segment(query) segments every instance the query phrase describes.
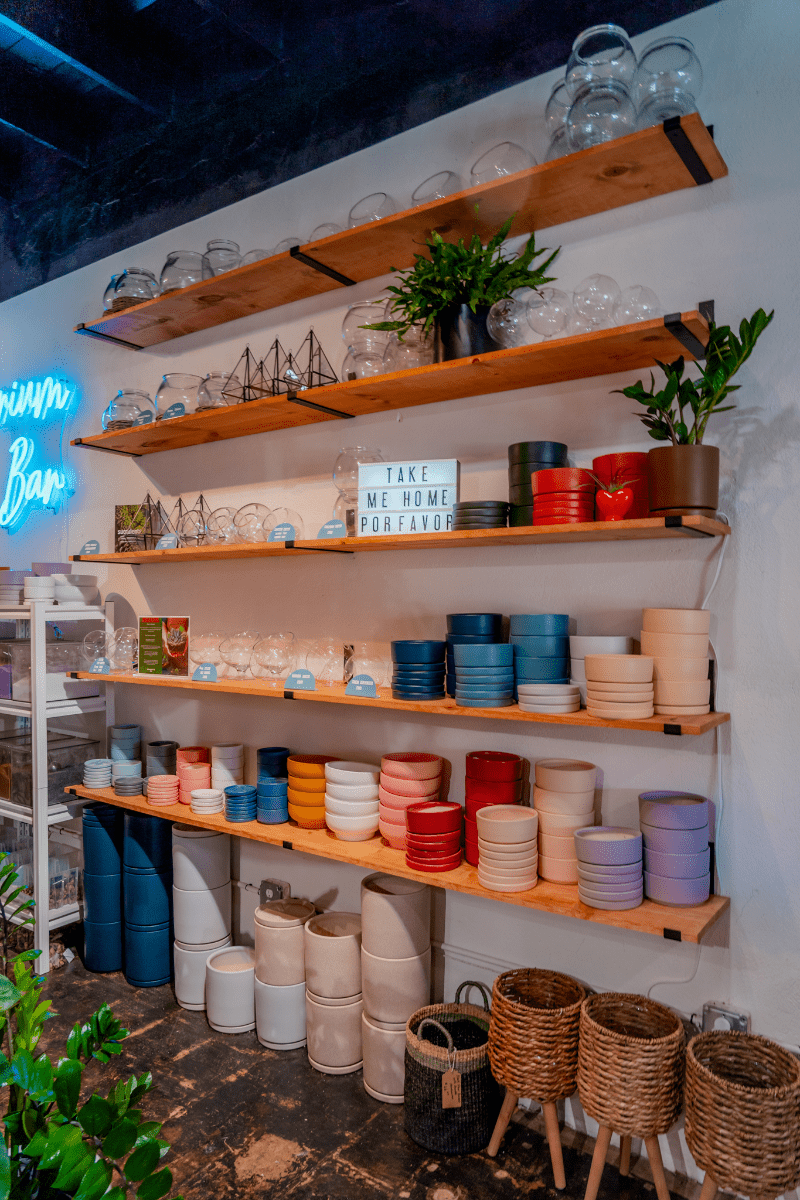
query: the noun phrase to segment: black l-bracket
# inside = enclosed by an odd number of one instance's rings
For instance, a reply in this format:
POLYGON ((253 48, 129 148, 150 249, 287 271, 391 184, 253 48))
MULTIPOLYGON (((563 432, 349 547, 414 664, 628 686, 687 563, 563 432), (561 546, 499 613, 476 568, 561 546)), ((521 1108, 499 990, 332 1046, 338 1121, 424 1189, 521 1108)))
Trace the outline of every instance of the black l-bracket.
POLYGON ((669 118, 663 122, 663 130, 679 157, 690 173, 697 186, 712 182, 712 178, 682 126, 679 115, 669 118))
POLYGON ((120 338, 91 328, 82 323, 76 327, 75 332, 100 339, 137 351, 141 350, 143 347, 120 338))
POLYGON ((692 332, 682 322, 680 312, 665 315, 664 324, 666 328, 695 359, 705 358, 706 348, 692 332))
MULTIPOLYGON (((313 547, 312 552, 325 552, 339 554, 353 555, 355 551, 344 548, 321 546, 313 547)), ((307 547, 297 547, 294 539, 287 539, 284 543, 285 549, 298 549, 306 551, 310 548, 307 547)))
POLYGON ((355 414, 346 413, 311 401, 299 398, 297 393, 293 392, 289 392, 286 396, 287 401, 294 403, 298 405, 336 417, 344 419, 354 419, 355 414))
POLYGON ((664 519, 664 527, 668 529, 671 528, 677 528, 684 529, 686 534, 693 537, 706 538, 715 536, 713 533, 684 524, 683 519, 681 515, 667 515, 664 519))
POLYGON ((290 251, 290 256, 297 259, 304 264, 346 286, 354 286, 355 281, 335 269, 330 267, 316 259, 302 252, 300 246, 291 246, 290 251))
POLYGON ((119 449, 92 443, 80 438, 76 438, 72 444, 79 447, 134 458, 143 456, 138 452, 119 449))

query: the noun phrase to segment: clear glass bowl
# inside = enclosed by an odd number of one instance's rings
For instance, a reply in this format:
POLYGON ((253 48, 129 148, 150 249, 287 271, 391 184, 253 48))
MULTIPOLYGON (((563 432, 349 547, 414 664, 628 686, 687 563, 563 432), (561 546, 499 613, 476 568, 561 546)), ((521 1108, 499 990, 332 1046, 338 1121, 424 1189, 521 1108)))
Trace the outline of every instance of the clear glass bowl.
POLYGON ((138 629, 131 627, 125 627, 115 631, 113 638, 113 644, 111 648, 111 656, 114 668, 124 673, 131 673, 138 660, 138 629))
POLYGON ((318 686, 331 687, 344 683, 344 648, 342 643, 330 638, 320 638, 311 643, 307 653, 305 663, 306 667, 314 676, 318 686))
POLYGON ((573 101, 581 89, 587 84, 615 81, 628 87, 632 84, 637 67, 636 55, 626 32, 618 25, 607 23, 590 27, 580 33, 574 42, 565 73, 565 85, 573 101))
POLYGON ((120 311, 158 297, 160 293, 159 282, 151 272, 142 268, 126 268, 116 279, 112 304, 112 311, 120 311))
POLYGON ((628 88, 623 84, 613 80, 588 84, 578 91, 567 118, 568 139, 570 150, 574 152, 607 142, 630 133, 635 129, 637 120, 636 110, 628 88))
POLYGON ((273 251, 268 249, 255 249, 248 252, 241 258, 240 266, 249 265, 258 261, 271 257, 273 251))
POLYGON ((385 461, 381 451, 376 449, 362 446, 354 446, 341 449, 334 464, 333 471, 333 481, 338 490, 342 493, 357 496, 358 488, 358 465, 385 461))
POLYGON ((527 305, 514 297, 508 297, 497 302, 490 308, 487 318, 487 329, 492 339, 503 349, 525 345, 528 339, 529 329, 527 321, 527 305))
POLYGON ((414 191, 411 198, 412 206, 430 203, 462 189, 463 185, 460 176, 451 171, 441 171, 423 181, 414 191))
POLYGON ((184 288, 213 276, 212 268, 206 256, 198 252, 182 251, 168 253, 160 278, 161 295, 184 288))
POLYGON ((674 116, 686 115, 697 109, 697 98, 702 90, 703 78, 702 67, 691 42, 684 38, 664 37, 649 44, 642 53, 634 80, 633 97, 639 111, 638 128, 645 128, 674 116))
POLYGON ((102 630, 96 630, 86 634, 83 640, 83 657, 89 667, 99 658, 107 657, 110 661, 113 656, 114 637, 102 630))
POLYGON ((235 374, 227 372, 210 372, 200 384, 197 391, 197 411, 202 411, 208 409, 225 407, 243 402, 244 396, 243 384, 235 374))
POLYGON ((378 221, 389 215, 393 214, 397 211, 396 204, 392 197, 382 191, 368 195, 354 204, 349 213, 348 224, 351 229, 362 224, 378 221))
POLYGON ((239 266, 241 262, 241 254, 239 245, 232 241, 224 240, 213 240, 208 242, 205 257, 214 275, 222 274, 239 266))
POLYGON ((558 288, 544 287, 534 294, 526 307, 526 318, 530 327, 546 339, 563 336, 567 328, 572 311, 572 303, 568 295, 558 288))
POLYGON ((426 338, 420 328, 411 328, 403 337, 402 342, 396 333, 390 334, 389 341, 383 356, 384 370, 388 372, 409 369, 434 363, 434 340, 431 332, 426 338))
POLYGON ((156 415, 159 419, 163 419, 167 411, 176 403, 182 404, 186 413, 194 411, 197 400, 198 389, 203 381, 200 376, 182 373, 169 373, 164 375, 156 393, 155 402, 156 415))
POLYGON ((153 402, 148 394, 134 390, 120 390, 102 414, 102 430, 110 431, 129 428, 135 424, 137 420, 148 408, 152 409, 153 402))
POLYGON ((354 353, 354 368, 356 377, 360 379, 374 377, 385 373, 387 369, 384 364, 384 352, 380 347, 365 349, 356 349, 354 353))
POLYGON ((271 510, 267 506, 257 502, 252 502, 241 507, 234 515, 234 525, 238 542, 249 543, 262 542, 266 540, 267 534, 264 529, 264 523, 270 515, 271 510))
POLYGON ((238 678, 244 678, 249 668, 253 649, 262 636, 256 631, 245 631, 227 637, 221 643, 219 649, 222 660, 235 671, 238 678))
POLYGON ((205 662, 216 666, 218 676, 226 674, 226 666, 222 662, 220 651, 221 642, 229 636, 223 632, 211 631, 190 638, 189 649, 189 661, 193 671, 205 662))
POLYGON ((574 291, 572 301, 576 313, 594 329, 611 323, 615 307, 620 298, 621 292, 618 284, 611 277, 601 274, 593 274, 582 281, 574 291))
POLYGON ((367 642, 356 642, 353 646, 353 652, 349 660, 347 672, 351 678, 357 675, 367 675, 372 678, 377 687, 382 687, 387 685, 389 681, 391 670, 385 656, 381 654, 378 646, 367 642))
POLYGON ((345 315, 342 325, 342 337, 345 343, 354 353, 371 348, 379 348, 382 355, 387 345, 390 335, 388 331, 365 329, 365 325, 385 322, 388 318, 387 313, 387 302, 383 299, 378 299, 360 302, 350 306, 345 315))
POLYGON ((332 222, 324 222, 315 228, 311 233, 309 238, 309 242, 314 242, 334 235, 338 233, 343 232, 343 228, 337 224, 332 222))
POLYGON ((546 153, 544 161, 549 162, 564 156, 572 152, 569 143, 568 129, 565 124, 555 132, 551 140, 546 153))
POLYGON ((303 520, 296 511, 286 507, 279 507, 269 512, 262 525, 263 531, 267 540, 271 532, 279 525, 290 524, 295 530, 294 536, 295 540, 302 540, 305 536, 303 520))
POLYGON ((567 89, 564 79, 555 81, 545 109, 545 122, 549 136, 553 138, 557 131, 564 127, 572 100, 567 89))
POLYGON ((266 679, 275 686, 287 677, 296 666, 296 636, 290 632, 268 634, 254 646, 252 658, 259 668, 259 676, 266 679))
POLYGON ((210 543, 219 544, 234 544, 239 540, 234 520, 236 512, 232 507, 220 507, 211 513, 206 522, 206 538, 210 543))
POLYGON ((514 174, 535 165, 535 159, 526 149, 512 142, 505 141, 495 146, 486 152, 471 166, 471 182, 472 186, 488 182, 492 179, 514 174))
POLYGON ((634 285, 623 290, 613 310, 612 316, 614 323, 619 326, 641 321, 656 319, 663 315, 663 309, 656 293, 643 285, 634 285))
POLYGON ((302 239, 296 236, 289 236, 280 241, 275 247, 271 253, 275 255, 289 251, 293 247, 302 245, 303 243, 302 239))
POLYGON ((112 311, 116 285, 120 275, 113 275, 103 294, 103 299, 102 303, 104 312, 112 311))

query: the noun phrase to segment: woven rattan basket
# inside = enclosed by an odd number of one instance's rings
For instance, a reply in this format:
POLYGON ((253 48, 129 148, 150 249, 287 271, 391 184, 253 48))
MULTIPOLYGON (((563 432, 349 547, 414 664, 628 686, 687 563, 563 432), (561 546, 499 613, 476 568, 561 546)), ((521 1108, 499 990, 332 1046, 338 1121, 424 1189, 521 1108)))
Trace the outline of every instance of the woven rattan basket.
POLYGON ((670 1009, 645 997, 633 994, 603 993, 590 996, 583 1002, 581 1011, 577 1082, 580 1099, 585 1111, 601 1125, 620 1134, 648 1138, 668 1131, 681 1112, 685 1053, 684 1029, 680 1020, 670 1009))
POLYGON ((732 1032, 708 1032, 692 1038, 686 1053, 686 1141, 696 1162, 717 1184, 748 1196, 776 1197, 792 1190, 800 1184, 800 1061, 777 1044, 761 1036, 732 1032))
POLYGON ((548 970, 520 969, 502 973, 494 982, 489 1037, 489 1056, 494 1077, 512 1092, 544 1102, 554 1101, 572 1095, 576 1088, 579 1022, 581 1005, 586 996, 586 988, 569 976, 548 970))

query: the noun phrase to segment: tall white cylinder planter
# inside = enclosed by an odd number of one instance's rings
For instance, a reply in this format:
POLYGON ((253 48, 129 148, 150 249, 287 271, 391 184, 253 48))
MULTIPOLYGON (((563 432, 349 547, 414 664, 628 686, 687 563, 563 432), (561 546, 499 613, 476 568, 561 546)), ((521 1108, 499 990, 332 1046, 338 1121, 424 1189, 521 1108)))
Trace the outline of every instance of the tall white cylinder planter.
POLYGON ((230 860, 230 834, 175 824, 172 833, 173 885, 185 891, 194 891, 218 888, 231 881, 230 860))
POLYGON ((431 951, 429 947, 423 954, 403 959, 380 958, 369 953, 362 946, 362 981, 364 1008, 370 1017, 382 1022, 397 1023, 406 1021, 417 1009, 427 1006, 430 1002, 431 972, 431 951))
POLYGON ((362 943, 369 953, 387 958, 405 958, 421 954, 430 947, 431 889, 427 884, 378 873, 365 877, 361 885, 362 931, 362 943))
POLYGON ((173 948, 174 958, 174 984, 177 1003, 187 1010, 200 1011, 205 1009, 205 984, 207 959, 215 950, 230 944, 230 936, 212 948, 185 947, 176 941, 173 948))
POLYGON ((305 983, 286 986, 275 986, 261 982, 256 973, 255 988, 256 1031, 259 1042, 270 1049, 285 1050, 300 1048, 306 1044, 306 1024, 305 983))
POLYGON ((227 883, 213 890, 186 891, 173 886, 173 915, 175 940, 187 945, 200 945, 227 937, 231 931, 231 885, 227 883))
POLYGON ((358 913, 332 912, 312 917, 304 926, 304 946, 306 981, 309 991, 318 996, 329 998, 348 997, 361 992, 361 917, 358 913))
POLYGON ((362 1029, 361 1020, 363 1009, 361 995, 353 997, 341 1004, 342 997, 333 999, 313 995, 306 990, 306 1032, 309 1062, 316 1070, 330 1074, 346 1074, 360 1069, 362 1065, 362 1029))
POLYGON ((249 948, 232 946, 210 954, 206 964, 206 1008, 208 1021, 212 1028, 220 1032, 232 1034, 249 1031, 255 1029, 255 953, 249 948))
POLYGON ((387 1103, 400 1104, 404 1099, 406 1023, 381 1023, 363 1011, 362 1018, 363 1078, 365 1090, 374 1098, 387 1103))
POLYGON ((256 908, 254 913, 255 929, 256 979, 273 987, 286 987, 305 983, 304 925, 316 912, 314 904, 307 899, 295 898, 268 902, 256 908))

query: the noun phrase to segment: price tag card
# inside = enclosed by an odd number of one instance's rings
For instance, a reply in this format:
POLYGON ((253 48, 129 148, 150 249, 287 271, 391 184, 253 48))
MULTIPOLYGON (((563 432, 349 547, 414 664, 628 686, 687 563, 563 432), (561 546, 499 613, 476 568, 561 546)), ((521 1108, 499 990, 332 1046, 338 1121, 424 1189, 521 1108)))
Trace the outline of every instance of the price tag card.
POLYGON ((281 523, 271 530, 267 540, 270 542, 284 542, 290 540, 294 540, 296 535, 294 527, 291 523, 281 523))
POLYGON ((344 522, 337 520, 332 520, 325 523, 320 529, 317 535, 317 539, 336 538, 343 538, 347 536, 344 522))
POLYGON ((449 1069, 442 1076, 442 1109, 459 1108, 462 1106, 461 1090, 461 1075, 457 1070, 449 1069))
POLYGON ((98 554, 100 551, 100 544, 98 540, 88 540, 82 547, 80 551, 80 555, 89 555, 98 554))
POLYGON ((156 549, 160 549, 164 550, 178 548, 178 534, 166 534, 159 539, 156 545, 156 549))
POLYGON ((296 690, 301 690, 316 691, 315 678, 310 671, 303 669, 299 669, 290 673, 284 683, 284 689, 289 691, 296 690))
POLYGON ((110 660, 106 657, 101 657, 94 660, 90 668, 89 673, 97 675, 106 675, 110 673, 110 660))
POLYGON ((200 682, 217 682, 217 670, 215 665, 210 663, 203 663, 196 668, 192 676, 192 680, 200 682))
POLYGON ((345 694, 359 696, 377 698, 377 692, 376 685, 372 677, 366 674, 359 674, 351 678, 346 687, 345 694))
POLYGON ((154 413, 150 410, 143 410, 134 422, 134 426, 141 426, 154 422, 154 413))
POLYGON ((165 411, 162 418, 165 420, 185 416, 185 405, 179 401, 170 405, 165 411))

